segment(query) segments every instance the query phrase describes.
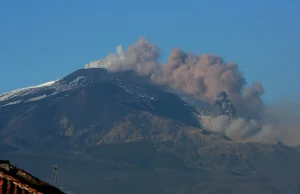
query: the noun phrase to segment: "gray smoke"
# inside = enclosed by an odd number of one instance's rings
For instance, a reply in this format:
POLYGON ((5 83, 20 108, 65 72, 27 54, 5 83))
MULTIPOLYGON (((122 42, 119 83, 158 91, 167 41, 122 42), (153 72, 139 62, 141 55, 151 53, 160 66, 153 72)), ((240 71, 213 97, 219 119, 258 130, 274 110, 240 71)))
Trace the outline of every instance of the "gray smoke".
MULTIPOLYGON (((208 130, 217 133, 223 133, 227 136, 233 139, 248 139, 250 138, 254 140, 253 137, 254 136, 260 132, 262 126, 259 122, 258 120, 252 119, 240 118, 242 117, 236 118, 232 118, 231 116, 227 115, 220 115, 215 117, 211 116, 202 116, 201 119, 201 124, 208 130)), ((274 139, 270 139, 271 142, 274 139)))
POLYGON ((286 102, 281 102, 271 106, 266 106, 264 109, 263 122, 263 126, 260 132, 253 136, 253 139, 258 141, 267 140, 280 141, 288 145, 295 146, 300 144, 300 116, 299 112, 300 108, 299 104, 299 100, 293 102, 292 101, 286 102))
POLYGON ((234 139, 250 139, 254 141, 282 141, 288 144, 298 144, 294 142, 300 142, 290 137, 292 133, 296 132, 299 125, 286 122, 273 122, 277 119, 282 119, 281 113, 279 116, 275 114, 278 110, 265 109, 261 96, 264 94, 264 88, 260 82, 256 82, 248 85, 244 76, 236 63, 226 62, 218 55, 205 54, 200 56, 190 53, 185 52, 180 49, 173 49, 164 64, 160 62, 162 55, 161 50, 144 38, 142 38, 132 45, 124 52, 123 47, 119 46, 117 53, 108 55, 105 59, 87 64, 84 68, 106 68, 110 71, 119 71, 132 70, 140 75, 147 76, 156 84, 166 86, 181 94, 184 94, 196 102, 205 102, 213 105, 217 99, 217 94, 223 91, 227 94, 227 98, 234 104, 234 113, 236 117, 226 115, 212 116, 201 116, 201 122, 206 129, 212 131, 219 133, 223 133, 234 139))
POLYGON ((201 123, 205 129, 214 132, 219 133, 223 133, 227 136, 233 139, 242 140, 240 139, 262 142, 281 142, 291 146, 296 146, 300 144, 300 122, 299 107, 298 103, 278 103, 277 105, 269 106, 265 106, 262 116, 258 119, 251 119, 239 117, 234 118, 229 115, 207 116, 201 116, 201 123))

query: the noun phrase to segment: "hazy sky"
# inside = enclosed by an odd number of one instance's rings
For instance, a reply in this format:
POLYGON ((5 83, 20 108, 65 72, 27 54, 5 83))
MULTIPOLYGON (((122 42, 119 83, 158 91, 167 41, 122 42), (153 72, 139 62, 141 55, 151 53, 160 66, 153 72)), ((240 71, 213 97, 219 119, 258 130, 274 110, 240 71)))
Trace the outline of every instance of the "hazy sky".
POLYGON ((239 64, 249 83, 257 80, 262 82, 266 90, 264 97, 266 101, 271 102, 292 95, 300 95, 300 0, 254 0, 250 1, 234 0, 147 0, 53 0, 49 1, 33 0, 0 0, 0 93, 23 87, 34 85, 60 78, 83 66, 90 61, 100 59, 108 53, 114 52, 117 45, 122 44, 126 47, 134 42, 140 37, 145 37, 157 44, 167 55, 172 47, 178 47, 197 53, 211 53, 223 56, 226 61, 232 61, 239 64))

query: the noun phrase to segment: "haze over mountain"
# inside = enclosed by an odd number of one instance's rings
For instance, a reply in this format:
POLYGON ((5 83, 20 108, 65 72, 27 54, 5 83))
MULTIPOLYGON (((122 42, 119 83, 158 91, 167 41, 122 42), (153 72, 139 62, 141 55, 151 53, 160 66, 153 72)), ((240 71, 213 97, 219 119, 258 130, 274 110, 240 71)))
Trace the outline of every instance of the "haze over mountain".
POLYGON ((258 82, 248 85, 237 64, 225 62, 220 56, 212 55, 199 56, 176 49, 172 51, 166 63, 160 64, 160 50, 146 39, 140 39, 126 50, 119 46, 116 54, 111 54, 104 59, 86 64, 84 69, 78 70, 58 80, 33 87, 16 90, 0 95, 0 145, 1 157, 5 157, 31 170, 48 181, 52 175, 46 170, 53 163, 58 163, 62 167, 61 178, 63 184, 80 193, 200 193, 270 193, 300 193, 300 186, 298 140, 298 120, 296 114, 279 114, 277 108, 265 106, 261 97, 264 91, 262 84, 258 82))

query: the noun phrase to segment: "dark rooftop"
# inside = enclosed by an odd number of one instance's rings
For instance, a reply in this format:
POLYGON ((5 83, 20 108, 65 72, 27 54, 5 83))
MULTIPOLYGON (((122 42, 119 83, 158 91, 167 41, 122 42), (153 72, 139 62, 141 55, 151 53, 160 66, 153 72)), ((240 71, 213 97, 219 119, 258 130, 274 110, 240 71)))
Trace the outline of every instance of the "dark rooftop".
POLYGON ((43 181, 42 181, 21 169, 14 166, 10 164, 10 162, 6 160, 0 160, 0 194, 34 194, 32 193, 41 194, 65 194, 57 188, 43 181))

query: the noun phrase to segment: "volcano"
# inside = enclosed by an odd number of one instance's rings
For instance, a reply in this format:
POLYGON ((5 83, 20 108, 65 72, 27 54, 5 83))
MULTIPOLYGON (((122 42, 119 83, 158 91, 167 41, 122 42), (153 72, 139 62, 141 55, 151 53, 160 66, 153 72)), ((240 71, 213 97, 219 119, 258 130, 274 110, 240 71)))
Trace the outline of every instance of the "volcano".
MULTIPOLYGON (((112 72, 102 68, 79 69, 64 78, 37 86, 20 89, 5 93, 0 96, 0 145, 1 159, 7 159, 30 172, 39 175, 42 179, 52 181, 51 165, 56 163, 60 167, 59 182, 77 193, 159 193, 186 194, 202 193, 207 194, 228 193, 232 194, 249 193, 263 194, 300 193, 300 176, 298 172, 300 159, 298 149, 276 142, 265 143, 242 140, 234 140, 222 134, 208 131, 201 125, 201 117, 202 111, 195 107, 168 88, 153 84, 147 76, 140 76, 131 71, 112 72)), ((226 99, 230 107, 216 115, 231 113, 232 116, 233 110, 231 102, 226 99)), ((218 106, 227 107, 219 101, 218 106)))

